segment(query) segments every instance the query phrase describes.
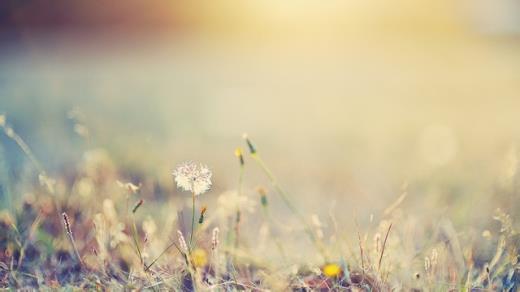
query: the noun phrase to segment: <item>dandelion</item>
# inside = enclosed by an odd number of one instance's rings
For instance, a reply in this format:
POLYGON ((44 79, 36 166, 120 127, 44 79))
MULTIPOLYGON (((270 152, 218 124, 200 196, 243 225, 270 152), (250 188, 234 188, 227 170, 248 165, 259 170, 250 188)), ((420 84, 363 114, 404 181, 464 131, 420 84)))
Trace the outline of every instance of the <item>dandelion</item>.
POLYGON ((195 197, 199 195, 204 193, 210 189, 212 183, 211 182, 212 173, 207 166, 201 164, 197 164, 193 162, 184 162, 178 166, 173 172, 178 189, 179 188, 192 193, 192 223, 190 237, 190 249, 192 244, 193 236, 195 229, 195 197))
POLYGON ((323 274, 328 277, 330 278, 334 278, 340 275, 341 271, 341 267, 339 265, 332 263, 328 263, 330 264, 326 264, 322 269, 323 274))
POLYGON ((176 184, 177 182, 177 187, 185 191, 190 191, 195 195, 199 195, 204 193, 209 190, 212 184, 211 181, 212 174, 208 167, 201 164, 197 164, 193 162, 186 162, 179 165, 173 172, 175 179, 176 184))

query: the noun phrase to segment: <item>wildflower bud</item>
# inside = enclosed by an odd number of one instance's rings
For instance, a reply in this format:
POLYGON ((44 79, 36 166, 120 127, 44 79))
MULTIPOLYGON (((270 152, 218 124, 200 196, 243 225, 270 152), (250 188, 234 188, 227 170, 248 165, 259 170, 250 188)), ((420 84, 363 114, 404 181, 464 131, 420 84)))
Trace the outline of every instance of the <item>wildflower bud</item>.
POLYGON ((204 216, 207 210, 207 207, 205 206, 201 208, 199 220, 199 222, 198 220, 199 224, 202 224, 204 221, 204 216))
POLYGON ((256 149, 248 137, 248 136, 245 132, 243 135, 243 138, 246 142, 248 146, 250 153, 251 154, 255 154, 257 152, 256 149))
POLYGON ((236 215, 236 224, 238 225, 240 223, 241 219, 241 214, 240 210, 237 210, 236 215))
POLYGON ((267 192, 264 187, 259 187, 258 186, 257 191, 260 195, 261 203, 263 207, 267 207, 268 203, 267 198, 267 192))
POLYGON ((71 228, 70 226, 70 222, 68 216, 64 211, 62 214, 65 227, 66 231, 68 234, 72 234, 71 228))
POLYGON ((235 151, 235 155, 239 160, 240 165, 243 166, 244 164, 243 152, 241 148, 236 148, 235 151))
POLYGON ((328 277, 330 278, 334 278, 339 276, 340 275, 342 271, 340 266, 336 264, 332 263, 328 263, 330 264, 326 264, 322 269, 323 274, 328 277))
POLYGON ((219 243, 219 228, 217 227, 215 227, 212 232, 212 242, 211 240, 212 246, 212 250, 214 250, 218 247, 219 243))
POLYGON ((134 206, 132 212, 133 213, 135 214, 136 212, 141 206, 144 202, 143 198, 142 200, 141 198, 134 206))
POLYGON ((4 115, 0 115, 0 127, 1 127, 5 126, 6 122, 6 116, 4 115))

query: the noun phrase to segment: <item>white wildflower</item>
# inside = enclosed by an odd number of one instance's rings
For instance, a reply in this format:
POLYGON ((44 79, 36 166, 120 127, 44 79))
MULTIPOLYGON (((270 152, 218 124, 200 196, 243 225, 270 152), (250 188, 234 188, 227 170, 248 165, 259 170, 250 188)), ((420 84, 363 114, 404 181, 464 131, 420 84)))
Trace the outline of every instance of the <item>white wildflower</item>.
POLYGON ((201 164, 197 164, 193 162, 185 162, 177 167, 173 172, 177 186, 185 191, 189 191, 197 195, 203 194, 210 189, 212 183, 211 182, 212 173, 207 166, 201 164))

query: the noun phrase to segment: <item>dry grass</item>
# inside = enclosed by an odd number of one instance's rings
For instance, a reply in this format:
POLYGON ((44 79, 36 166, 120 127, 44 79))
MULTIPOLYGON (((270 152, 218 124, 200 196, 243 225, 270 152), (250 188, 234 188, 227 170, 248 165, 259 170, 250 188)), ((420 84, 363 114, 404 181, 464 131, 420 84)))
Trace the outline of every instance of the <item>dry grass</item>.
POLYGON ((462 290, 515 291, 520 287, 519 247, 520 236, 512 216, 498 209, 489 230, 457 230, 449 218, 432 218, 431 222, 419 222, 402 206, 408 197, 407 184, 393 203, 378 215, 358 214, 351 218, 358 226, 357 218, 371 218, 358 227, 358 233, 345 233, 333 213, 325 220, 316 215, 303 212, 298 207, 297 197, 288 193, 260 155, 259 150, 248 137, 244 136, 249 155, 236 151, 240 173, 237 190, 218 194, 213 191, 200 195, 219 197, 205 207, 188 196, 176 200, 153 197, 158 187, 153 185, 147 177, 132 177, 132 182, 122 183, 128 180, 124 170, 118 170, 104 151, 90 150, 82 161, 70 172, 47 174, 27 145, 2 118, 1 125, 6 135, 17 143, 33 163, 39 178, 39 184, 26 185, 20 206, 2 212, 0 223, 0 286, 4 288, 78 288, 92 290, 164 290, 231 291, 238 290, 261 291, 389 291, 393 290, 434 291, 462 290), (244 183, 244 168, 260 168, 271 185, 257 189, 244 183), (272 210, 283 206, 286 216, 282 219, 272 210), (309 248, 296 249, 294 241, 305 241, 309 248), (254 230, 253 236, 246 236, 248 230, 254 230))

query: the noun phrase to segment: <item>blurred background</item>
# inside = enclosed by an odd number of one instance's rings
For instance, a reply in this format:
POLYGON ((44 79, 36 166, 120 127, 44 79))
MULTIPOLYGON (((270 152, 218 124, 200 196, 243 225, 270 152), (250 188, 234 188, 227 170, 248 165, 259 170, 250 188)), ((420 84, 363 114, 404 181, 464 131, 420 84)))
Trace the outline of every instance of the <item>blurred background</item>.
MULTIPOLYGON (((408 183, 407 212, 423 217, 450 216, 457 226, 488 222, 495 208, 502 207, 518 216, 516 190, 517 146, 520 141, 520 2, 515 0, 333 1, 213 1, 201 3, 190 1, 95 1, 5 0, 0 2, 0 112, 25 140, 52 176, 66 173, 92 149, 104 148, 121 172, 136 183, 146 176, 164 186, 157 200, 180 195, 174 188, 170 172, 178 162, 190 159, 207 163, 214 171, 215 189, 203 199, 237 186, 238 165, 232 151, 238 146, 244 147, 241 134, 246 131, 282 183, 304 210, 326 216, 331 211, 347 226, 351 226, 356 213, 362 222, 381 212, 401 194, 403 183, 408 183)), ((10 178, 17 180, 26 172, 27 159, 13 142, 2 135, 0 139, 10 178)), ((246 162, 246 186, 269 185, 250 158, 246 162)))

